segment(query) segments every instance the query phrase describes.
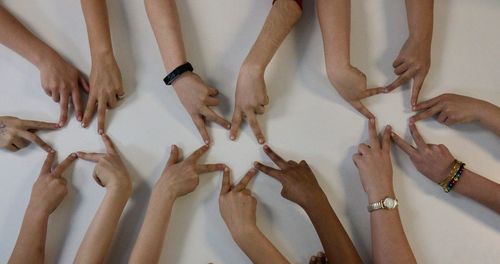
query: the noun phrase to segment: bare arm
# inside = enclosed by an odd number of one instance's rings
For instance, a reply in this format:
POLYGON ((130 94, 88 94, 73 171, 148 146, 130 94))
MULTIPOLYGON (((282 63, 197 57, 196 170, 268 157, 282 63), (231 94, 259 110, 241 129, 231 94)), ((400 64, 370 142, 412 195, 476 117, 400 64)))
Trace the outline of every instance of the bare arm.
POLYGON ((499 214, 500 214, 500 184, 492 181, 486 178, 467 169, 465 169, 459 181, 452 190, 478 202, 489 208, 499 214))
POLYGON ((24 263, 44 263, 45 251, 45 245, 49 215, 35 211, 28 207, 26 211, 17 241, 13 252, 9 260, 9 264, 24 263))
POLYGON ((483 101, 484 105, 484 108, 480 108, 483 110, 478 112, 478 119, 481 125, 493 132, 497 135, 500 136, 500 107, 497 106, 491 103, 483 101))

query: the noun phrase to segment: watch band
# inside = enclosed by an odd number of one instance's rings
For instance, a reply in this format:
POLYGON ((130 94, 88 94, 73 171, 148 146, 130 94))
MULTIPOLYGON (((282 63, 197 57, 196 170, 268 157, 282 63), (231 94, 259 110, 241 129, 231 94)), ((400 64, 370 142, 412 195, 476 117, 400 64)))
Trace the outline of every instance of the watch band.
POLYGON ((371 212, 382 209, 391 210, 397 208, 399 204, 399 201, 395 198, 389 197, 385 197, 385 198, 379 201, 369 204, 367 207, 368 212, 372 213, 371 212))
POLYGON ((188 71, 192 72, 193 70, 193 69, 192 65, 188 62, 185 62, 187 63, 181 65, 176 68, 163 79, 166 85, 172 85, 172 84, 175 80, 176 79, 184 73, 188 71))
POLYGON ((372 212, 377 210, 382 209, 384 208, 383 201, 382 199, 381 201, 375 202, 368 205, 367 208, 368 212, 372 212))

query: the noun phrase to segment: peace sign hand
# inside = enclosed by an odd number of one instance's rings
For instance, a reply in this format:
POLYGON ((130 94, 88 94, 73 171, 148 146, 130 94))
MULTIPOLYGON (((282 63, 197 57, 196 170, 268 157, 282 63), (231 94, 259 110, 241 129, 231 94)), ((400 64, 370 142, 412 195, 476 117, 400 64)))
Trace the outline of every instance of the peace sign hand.
POLYGON ((294 161, 286 161, 273 151, 269 146, 265 145, 264 150, 269 157, 280 169, 276 169, 265 165, 259 162, 255 162, 254 167, 279 181, 283 186, 281 194, 284 198, 296 203, 300 206, 305 209, 321 200, 324 196, 324 192, 319 185, 314 174, 306 161, 303 160, 298 163, 294 161))
POLYGON ((410 124, 409 126, 411 134, 416 144, 416 147, 414 147, 399 136, 393 132, 391 135, 392 139, 398 146, 401 149, 407 154, 418 171, 425 176, 434 182, 439 183, 447 177, 453 165, 455 159, 449 151, 446 146, 442 145, 427 144, 422 137, 414 124, 410 124))
POLYGON ((199 183, 199 174, 223 170, 227 167, 222 163, 212 164, 205 164, 203 165, 197 164, 198 160, 208 151, 209 146, 205 145, 193 152, 190 156, 183 160, 180 156, 180 150, 176 145, 172 145, 170 157, 164 170, 160 178, 154 187, 155 191, 166 196, 166 198, 176 199, 189 193, 195 190, 199 183))
POLYGON ((229 168, 225 168, 224 170, 221 190, 219 200, 219 207, 221 215, 231 234, 235 239, 241 235, 245 235, 249 230, 254 230, 257 228, 256 221, 256 207, 257 203, 256 199, 252 196, 251 191, 247 189, 247 185, 256 174, 257 170, 253 168, 249 170, 246 174, 236 186, 232 185, 229 168))
POLYGON ((43 141, 40 137, 35 134, 36 131, 41 130, 54 130, 59 128, 58 124, 36 121, 18 119, 18 118, 7 116, 0 116, 0 147, 4 148, 10 151, 14 152, 26 147, 32 142, 33 142, 39 146, 47 152, 53 151, 52 147, 43 141))

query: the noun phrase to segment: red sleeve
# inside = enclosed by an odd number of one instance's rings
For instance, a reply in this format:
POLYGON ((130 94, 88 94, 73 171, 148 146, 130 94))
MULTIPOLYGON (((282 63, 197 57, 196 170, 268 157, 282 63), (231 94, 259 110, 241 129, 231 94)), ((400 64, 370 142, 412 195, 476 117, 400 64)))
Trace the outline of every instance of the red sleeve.
MULTIPOLYGON (((302 0, 295 0, 300 7, 302 9, 303 9, 302 0)), ((273 0, 273 5, 276 1, 277 0, 273 0)))

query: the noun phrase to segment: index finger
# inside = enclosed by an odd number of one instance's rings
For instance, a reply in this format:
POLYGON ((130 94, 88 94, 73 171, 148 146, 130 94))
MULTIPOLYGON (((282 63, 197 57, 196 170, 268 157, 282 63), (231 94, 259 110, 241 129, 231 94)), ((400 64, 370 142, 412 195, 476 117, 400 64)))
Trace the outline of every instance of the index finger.
POLYGON ((399 77, 386 87, 386 92, 390 92, 399 87, 403 84, 407 82, 409 78, 410 77, 406 74, 402 74, 404 75, 400 75, 399 77))
POLYGON ((237 136, 242 119, 242 114, 239 108, 235 107, 235 108, 232 119, 230 133, 230 138, 231 140, 235 140, 237 136))
POLYGON ((54 130, 59 128, 57 123, 46 122, 30 120, 21 120, 21 124, 23 128, 33 130, 54 130))
POLYGON ((255 113, 250 111, 248 111, 245 113, 250 126, 254 134, 257 139, 258 143, 261 144, 265 143, 264 135, 263 134, 260 127, 256 117, 255 113))
POLYGON ((107 106, 106 103, 105 98, 101 97, 98 101, 98 133, 102 135, 104 132, 105 126, 105 122, 107 106))
POLYGON ((194 151, 187 159, 188 160, 190 160, 196 162, 202 155, 206 153, 209 148, 209 146, 207 145, 203 145, 203 146, 194 151))
POLYGON ((405 153, 411 157, 412 157, 417 154, 417 150, 398 135, 396 133, 392 132, 391 133, 391 137, 398 147, 402 149, 405 153))
POLYGON ((411 102, 412 106, 414 106, 416 105, 418 100, 418 96, 423 84, 424 80, 425 77, 420 77, 422 76, 418 75, 414 78, 414 80, 412 88, 411 102))
POLYGON ((264 148, 265 153, 266 153, 271 160, 282 169, 284 169, 288 167, 287 162, 276 153, 267 145, 265 145, 264 148))
POLYGON ((212 122, 214 122, 227 129, 230 129, 231 125, 229 122, 222 117, 217 114, 211 109, 207 107, 206 107, 204 108, 203 108, 201 113, 205 116, 205 118, 212 122))
POLYGON ((361 92, 361 95, 359 99, 361 99, 372 96, 382 93, 385 93, 386 90, 385 87, 375 87, 377 88, 373 88, 367 89, 361 92))
POLYGON ((423 102, 419 103, 414 106, 414 110, 421 110, 429 108, 440 102, 441 98, 441 96, 438 96, 436 97, 423 102))
POLYGON ((54 175, 56 177, 60 177, 65 170, 77 159, 77 155, 74 153, 72 153, 62 162, 54 169, 52 175, 54 175))
POLYGON ((376 118, 375 117, 364 105, 361 101, 351 101, 350 104, 359 112, 367 118, 370 119, 376 118))
POLYGON ((237 192, 239 192, 245 189, 252 178, 256 175, 257 171, 255 168, 251 168, 240 181, 236 186, 234 189, 237 192))
POLYGON ((230 171, 228 167, 226 167, 223 172, 223 177, 222 182, 220 195, 222 195, 229 192, 231 189, 231 182, 230 171))
POLYGON ((51 172, 52 165, 55 159, 56 153, 54 152, 49 152, 42 166, 41 170, 42 174, 40 175, 46 174, 51 172))
POLYGON ((116 149, 114 144, 110 138, 107 134, 103 134, 101 137, 105 145, 106 149, 109 154, 116 154, 116 149))
POLYGON ((415 124, 410 124, 409 126, 411 134, 417 146, 417 148, 422 148, 427 146, 426 142, 424 140, 417 129, 415 124))
POLYGON ((31 142, 33 142, 39 146, 47 152, 51 152, 53 151, 52 147, 42 140, 39 136, 34 133, 29 132, 24 130, 19 130, 15 132, 22 138, 31 142))
POLYGON ((370 146, 373 147, 380 148, 380 143, 378 137, 378 132, 377 134, 375 119, 371 119, 370 118, 368 127, 369 127, 370 146))
POLYGON ((63 93, 61 93, 60 98, 61 96, 60 100, 59 105, 60 103, 60 111, 59 126, 62 127, 66 124, 68 117, 69 96, 69 94, 65 92, 63 93))
POLYGON ((442 108, 443 105, 439 104, 437 104, 424 111, 422 111, 416 114, 410 118, 411 123, 414 123, 420 120, 422 120, 431 117, 435 115, 442 110, 443 106, 442 108))
POLYGON ((211 164, 197 165, 195 168, 197 173, 206 173, 211 172, 224 170, 226 168, 225 164, 219 163, 215 164, 211 164))

